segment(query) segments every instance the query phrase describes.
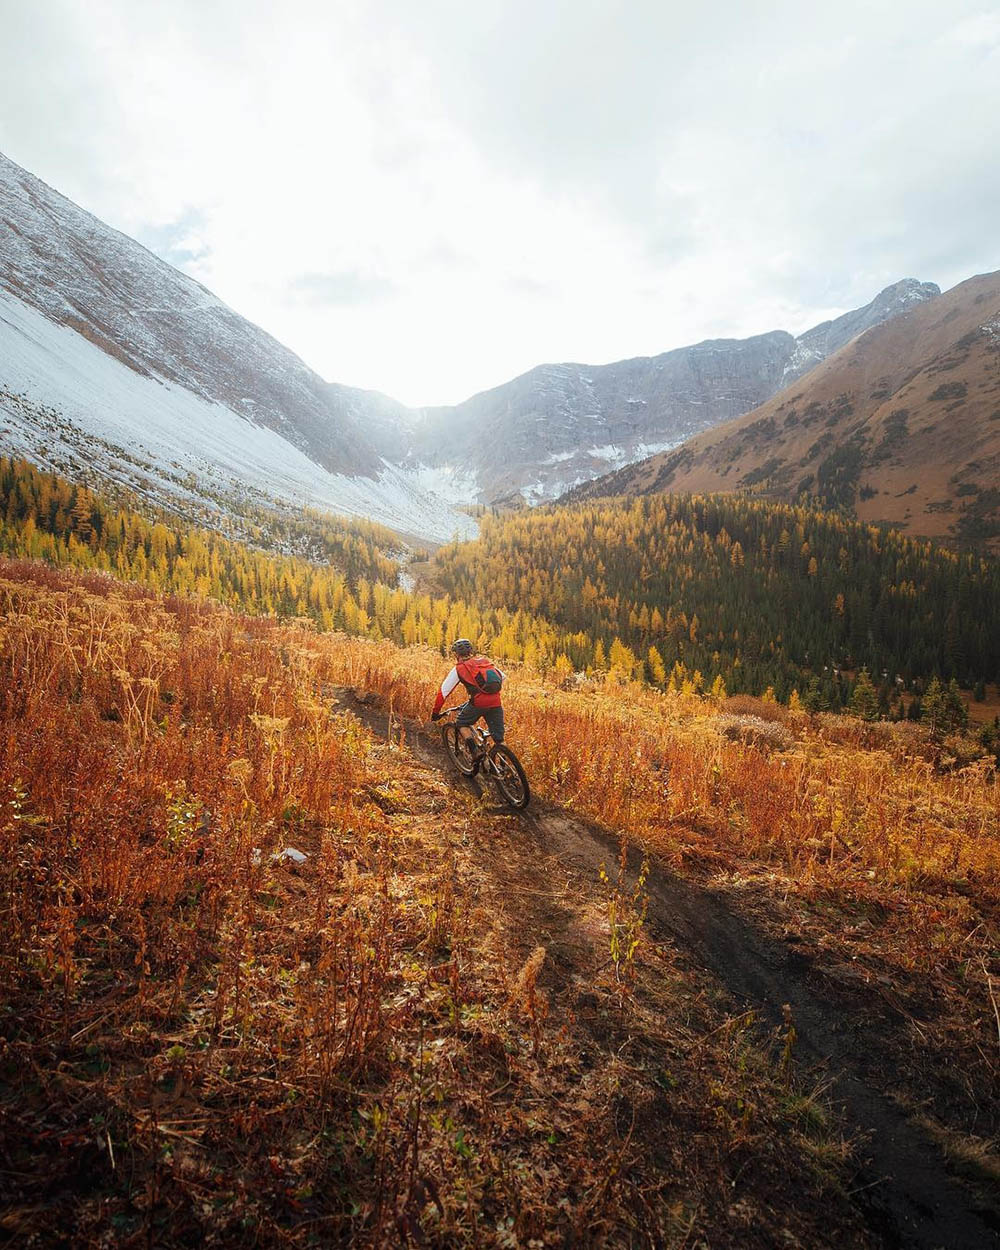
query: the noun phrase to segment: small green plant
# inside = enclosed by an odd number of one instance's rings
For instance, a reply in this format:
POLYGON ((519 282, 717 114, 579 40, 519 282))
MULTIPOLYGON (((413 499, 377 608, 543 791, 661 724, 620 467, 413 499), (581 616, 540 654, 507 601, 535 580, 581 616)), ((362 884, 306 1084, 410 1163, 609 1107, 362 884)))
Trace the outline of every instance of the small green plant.
POLYGON ((609 946, 617 982, 630 985, 635 977, 635 960, 648 910, 649 896, 646 887, 650 866, 648 858, 644 858, 631 889, 628 883, 628 840, 623 838, 615 880, 611 880, 604 864, 599 869, 599 879, 608 889, 609 946))
POLYGON ((164 844, 169 852, 178 852, 184 850, 193 840, 197 833, 200 822, 199 805, 188 795, 186 786, 182 783, 172 790, 168 790, 167 819, 164 844))

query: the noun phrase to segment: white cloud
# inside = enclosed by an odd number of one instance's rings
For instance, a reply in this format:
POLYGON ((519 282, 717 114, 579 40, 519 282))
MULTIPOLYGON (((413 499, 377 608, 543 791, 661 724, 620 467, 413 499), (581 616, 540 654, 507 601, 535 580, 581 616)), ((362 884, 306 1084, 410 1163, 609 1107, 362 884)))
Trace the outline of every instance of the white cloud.
POLYGON ((868 298, 902 275, 950 283, 999 263, 993 240, 1000 189, 996 14, 978 2, 918 0, 817 5, 722 3, 703 10, 677 3, 458 0, 293 0, 180 0, 132 5, 123 0, 0 0, 8 71, 0 82, 0 148, 102 217, 135 235, 284 341, 329 379, 380 389, 411 403, 453 401, 548 359, 598 361, 661 351, 705 336, 800 328, 868 298))

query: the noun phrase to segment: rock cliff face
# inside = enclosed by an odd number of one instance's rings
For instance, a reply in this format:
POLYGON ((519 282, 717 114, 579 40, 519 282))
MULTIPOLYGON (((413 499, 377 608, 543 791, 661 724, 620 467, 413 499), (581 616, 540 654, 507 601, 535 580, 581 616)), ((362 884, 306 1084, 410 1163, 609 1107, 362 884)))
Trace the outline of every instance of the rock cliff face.
POLYGON ((806 495, 828 507, 842 509, 865 521, 887 522, 912 534, 1000 549, 1000 272, 974 277, 932 300, 914 299, 909 310, 868 329, 799 380, 746 415, 702 433, 680 446, 576 488, 569 499, 674 491, 750 493, 791 502, 806 495))
POLYGON ((524 499, 529 503, 554 498, 574 486, 677 445, 694 435, 755 408, 860 333, 940 294, 936 285, 907 279, 884 290, 869 305, 813 328, 797 338, 781 330, 742 340, 711 340, 653 357, 638 358, 601 366, 550 363, 450 408, 425 409, 416 422, 396 429, 395 445, 406 448, 400 463, 444 482, 460 483, 468 498, 487 503, 524 499))
POLYGON ((530 502, 559 495, 569 485, 672 445, 716 422, 743 412, 774 392, 795 344, 790 335, 778 332, 744 340, 711 341, 651 358, 639 358, 597 368, 573 364, 543 365, 500 387, 474 397, 455 408, 428 410, 417 432, 417 455, 432 463, 449 463, 462 475, 476 478, 484 502, 520 493, 530 502))

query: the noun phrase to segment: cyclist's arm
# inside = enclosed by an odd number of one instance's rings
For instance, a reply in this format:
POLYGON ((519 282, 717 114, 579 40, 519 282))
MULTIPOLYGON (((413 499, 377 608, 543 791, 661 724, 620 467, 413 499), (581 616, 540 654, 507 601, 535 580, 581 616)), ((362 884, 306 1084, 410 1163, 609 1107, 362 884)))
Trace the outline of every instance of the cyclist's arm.
POLYGON ((445 700, 455 689, 459 685, 460 679, 458 675, 456 666, 451 669, 444 679, 435 699, 432 715, 436 715, 440 710, 445 700))

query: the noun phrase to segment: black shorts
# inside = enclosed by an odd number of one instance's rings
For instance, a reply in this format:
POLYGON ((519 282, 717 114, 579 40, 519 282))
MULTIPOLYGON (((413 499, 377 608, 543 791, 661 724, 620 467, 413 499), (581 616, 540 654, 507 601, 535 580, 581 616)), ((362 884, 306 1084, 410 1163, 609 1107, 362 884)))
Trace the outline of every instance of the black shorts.
POLYGON ((487 708, 477 708, 470 702, 462 706, 455 723, 459 727, 471 726, 481 718, 485 720, 494 742, 501 743, 504 739, 504 715, 502 706, 487 708))

